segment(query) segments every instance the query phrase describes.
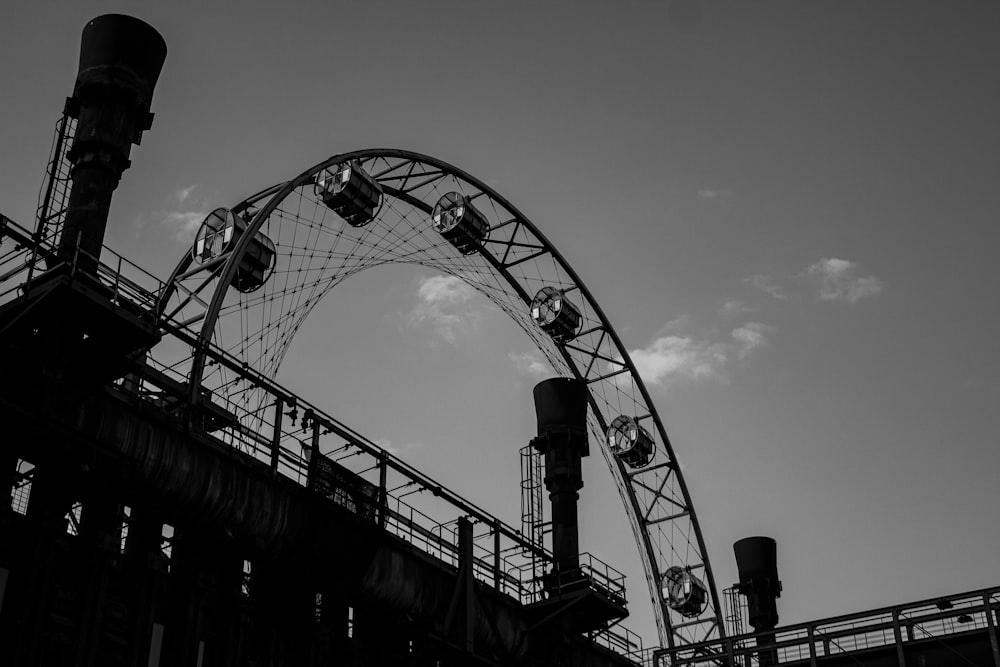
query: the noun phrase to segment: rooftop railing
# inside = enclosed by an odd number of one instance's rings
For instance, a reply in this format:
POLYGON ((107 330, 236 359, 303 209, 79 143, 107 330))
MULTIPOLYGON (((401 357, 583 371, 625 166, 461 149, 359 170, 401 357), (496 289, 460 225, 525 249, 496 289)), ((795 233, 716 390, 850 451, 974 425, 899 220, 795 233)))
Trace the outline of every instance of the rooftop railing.
MULTIPOLYGON (((48 273, 60 272, 73 277, 79 277, 76 266, 80 257, 97 259, 78 248, 73 258, 56 260, 56 246, 48 240, 37 241, 33 234, 0 213, 0 305, 27 294, 38 284, 36 280, 48 273)), ((156 298, 163 288, 162 281, 113 250, 105 246, 97 266, 97 281, 108 290, 112 304, 151 314, 155 312, 156 298)))
MULTIPOLYGON (((229 353, 199 341, 191 331, 177 322, 159 321, 163 334, 187 347, 204 351, 210 363, 225 366, 235 383, 242 383, 266 398, 246 406, 231 399, 237 392, 224 397, 203 389, 193 400, 183 370, 148 356, 135 372, 115 382, 112 389, 128 399, 147 402, 202 431, 203 435, 270 467, 273 474, 321 493, 332 502, 378 524, 383 529, 444 564, 457 568, 459 556, 457 523, 461 517, 473 522, 473 573, 477 580, 522 604, 533 604, 544 596, 537 574, 553 564, 552 554, 503 521, 455 493, 312 404, 260 374, 229 353)), ((0 306, 30 292, 35 278, 58 267, 71 277, 76 277, 76 259, 45 265, 56 253, 51 240, 33 240, 31 233, 0 214, 0 306)), ((95 276, 109 292, 112 303, 142 313, 152 313, 164 284, 145 270, 105 247, 95 276)), ((649 664, 650 650, 643 649, 639 637, 619 626, 592 632, 591 640, 641 664, 649 664)), ((596 587, 625 605, 624 575, 588 554, 581 555, 581 564, 596 587)))
POLYGON ((947 645, 948 638, 976 631, 985 631, 989 633, 995 660, 1000 660, 998 653, 997 627, 1000 616, 1000 587, 998 587, 788 626, 766 633, 740 635, 656 652, 657 666, 692 666, 737 665, 741 667, 751 667, 760 663, 759 654, 769 652, 777 658, 777 663, 812 663, 826 656, 847 655, 889 647, 902 648, 909 643, 933 638, 947 645), (766 638, 767 647, 758 647, 757 640, 762 636, 766 638))

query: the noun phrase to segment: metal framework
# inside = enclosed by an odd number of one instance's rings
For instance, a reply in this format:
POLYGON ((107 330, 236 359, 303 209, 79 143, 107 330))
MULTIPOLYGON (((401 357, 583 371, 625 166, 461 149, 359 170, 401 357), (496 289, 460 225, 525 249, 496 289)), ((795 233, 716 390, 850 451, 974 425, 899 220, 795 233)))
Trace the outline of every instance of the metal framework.
MULTIPOLYGON (((540 575, 553 563, 552 554, 520 531, 452 491, 309 402, 260 375, 238 359, 210 345, 202 347, 190 332, 163 320, 164 343, 176 342, 192 350, 201 348, 211 365, 221 365, 243 382, 266 393, 269 408, 254 431, 243 426, 253 417, 225 396, 191 403, 184 375, 149 358, 136 359, 130 373, 105 387, 120 399, 147 412, 197 422, 199 437, 232 451, 234 465, 255 460, 270 468, 272 476, 301 485, 400 539, 424 554, 458 569, 463 565, 459 524, 469 523, 471 536, 470 576, 524 606, 542 602, 551 592, 540 575)), ((54 244, 34 242, 28 230, 0 214, 0 306, 33 292, 24 277, 50 260, 71 279, 86 279, 77 265, 59 265, 54 244)), ((97 279, 116 303, 127 303, 150 312, 166 285, 105 247, 98 268, 97 279)), ((588 632, 589 640, 641 665, 651 664, 653 648, 644 648, 642 638, 615 623, 588 632)), ((593 589, 625 605, 624 575, 590 554, 580 554, 580 567, 593 589)), ((36 471, 33 461, 18 458, 12 483, 11 510, 26 515, 36 471)), ((79 536, 84 505, 76 499, 65 516, 67 533, 79 536)), ((173 541, 173 526, 164 527, 162 553, 170 561, 173 541)), ((129 522, 123 518, 120 537, 123 545, 129 522)), ((245 569, 243 575, 244 595, 252 575, 245 569)))
POLYGON ((697 645, 683 646, 657 651, 654 660, 655 667, 715 667, 728 664, 743 667, 754 667, 761 664, 760 653, 767 651, 782 665, 851 664, 894 664, 903 667, 907 664, 937 664, 1000 665, 1000 642, 997 629, 1000 622, 1000 588, 994 587, 980 590, 786 626, 764 633, 740 634, 697 645), (763 636, 765 643, 763 647, 757 641, 763 636), (969 654, 977 654, 977 659, 969 660, 969 654))
POLYGON ((184 256, 158 298, 157 310, 164 321, 194 333, 198 344, 179 350, 154 349, 156 362, 185 377, 191 402, 206 401, 215 396, 236 407, 241 430, 256 431, 270 416, 269 394, 226 365, 214 363, 206 352, 211 346, 227 352, 264 377, 274 377, 296 332, 327 293, 348 277, 381 264, 400 263, 430 267, 460 279, 486 296, 525 332, 556 373, 585 380, 589 390, 590 429, 617 484, 638 545, 654 607, 661 644, 666 647, 702 643, 724 635, 718 595, 694 508, 664 426, 621 340, 580 278, 538 228, 497 192, 474 177, 435 158, 401 150, 370 149, 336 155, 308 169, 295 178, 262 191, 235 205, 235 241, 217 245, 217 252, 184 256), (361 170, 382 189, 383 198, 369 221, 348 214, 344 219, 317 193, 317 182, 347 164, 361 170), (701 613, 685 616, 671 609, 661 594, 662 576, 671 567, 684 568, 704 581, 710 593, 701 613), (626 463, 612 451, 607 429, 618 416, 627 416, 653 439, 653 456, 647 461, 626 463), (532 317, 529 306, 543 288, 555 288, 579 315, 571 333, 544 331, 532 317), (474 233, 448 235, 430 220, 439 201, 446 201, 456 216, 476 214, 474 233), (260 258, 263 248, 275 251, 258 284, 245 280, 248 258, 260 258), (452 192, 464 196, 465 208, 456 209, 452 192))

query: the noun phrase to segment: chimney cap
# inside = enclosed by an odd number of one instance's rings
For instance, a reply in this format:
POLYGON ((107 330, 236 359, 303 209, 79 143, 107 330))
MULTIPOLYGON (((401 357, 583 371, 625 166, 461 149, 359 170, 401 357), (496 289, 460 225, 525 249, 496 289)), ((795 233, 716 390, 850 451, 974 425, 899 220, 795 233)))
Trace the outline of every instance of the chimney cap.
POLYGON ((558 377, 542 381, 534 387, 533 391, 539 436, 555 431, 567 431, 583 434, 587 432, 587 416, 588 394, 586 384, 574 378, 558 377))
POLYGON ((103 73, 113 70, 130 72, 141 89, 144 103, 148 107, 166 56, 167 48, 165 41, 158 31, 140 19, 122 14, 105 14, 90 20, 82 31, 78 76, 78 85, 101 77, 103 73))
POLYGON ((734 550, 741 584, 753 581, 769 580, 777 584, 778 578, 776 563, 776 541, 772 538, 764 536, 754 536, 741 539, 734 543, 734 550))

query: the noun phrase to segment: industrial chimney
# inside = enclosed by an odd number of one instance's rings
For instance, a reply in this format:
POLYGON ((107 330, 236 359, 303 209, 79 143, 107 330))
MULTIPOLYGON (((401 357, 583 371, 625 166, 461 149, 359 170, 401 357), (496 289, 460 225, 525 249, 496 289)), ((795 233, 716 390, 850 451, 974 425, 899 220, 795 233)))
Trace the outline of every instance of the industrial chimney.
MULTIPOLYGON (((775 600, 780 596, 782 585, 778 578, 776 563, 776 541, 768 537, 757 536, 741 539, 734 544, 734 548, 739 577, 738 592, 746 597, 748 606, 748 620, 756 633, 767 633, 775 628, 779 619, 775 600)), ((773 648, 759 653, 760 665, 767 665, 776 663, 776 653, 773 648)), ((758 646, 762 648, 773 643, 773 634, 764 634, 757 638, 758 646)))
POLYGON ((71 169, 72 186, 58 251, 58 259, 72 262, 76 258, 78 268, 94 274, 101 253, 112 195, 124 170, 130 166, 129 154, 132 143, 139 144, 143 132, 151 127, 150 105, 154 89, 166 56, 166 44, 159 33, 143 21, 125 15, 104 15, 91 20, 83 29, 79 68, 73 95, 67 102, 67 115, 77 119, 75 140, 68 153, 71 169))
POLYGON ((538 435, 530 444, 544 456, 545 470, 545 483, 551 503, 552 529, 552 551, 561 578, 579 571, 579 537, 577 508, 578 492, 583 486, 581 460, 590 453, 587 438, 587 390, 583 381, 567 378, 552 378, 535 385, 533 392, 536 410, 538 435))

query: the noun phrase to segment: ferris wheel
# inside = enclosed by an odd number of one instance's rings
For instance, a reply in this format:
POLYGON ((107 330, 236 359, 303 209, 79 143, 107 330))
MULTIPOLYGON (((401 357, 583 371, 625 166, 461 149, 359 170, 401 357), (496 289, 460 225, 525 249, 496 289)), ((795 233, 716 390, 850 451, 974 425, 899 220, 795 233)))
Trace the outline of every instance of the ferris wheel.
MULTIPOLYGON (((525 333, 556 373, 581 380, 588 389, 590 431, 615 481, 635 537, 654 608, 661 646, 670 647, 717 639, 723 632, 718 594, 692 501, 662 422, 620 338, 578 275, 535 225, 501 195, 476 178, 436 158, 402 150, 370 149, 335 155, 289 180, 264 190, 231 207, 214 210, 200 227, 192 251, 180 261, 158 301, 161 316, 197 332, 200 341, 224 350, 267 378, 275 375, 295 335, 315 306, 342 281, 367 269, 393 263, 427 266, 462 280, 500 308, 525 333)), ((250 423, 264 407, 263 391, 240 384, 234 375, 196 350, 183 364, 192 396, 210 392, 242 405, 250 423)))

